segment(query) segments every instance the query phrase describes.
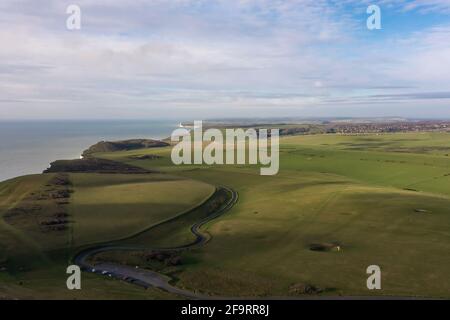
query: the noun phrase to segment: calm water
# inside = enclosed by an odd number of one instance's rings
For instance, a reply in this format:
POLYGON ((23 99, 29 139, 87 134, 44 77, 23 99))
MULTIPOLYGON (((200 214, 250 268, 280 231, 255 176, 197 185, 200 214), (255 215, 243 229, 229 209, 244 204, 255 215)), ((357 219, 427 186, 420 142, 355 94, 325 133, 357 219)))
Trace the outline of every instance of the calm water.
POLYGON ((172 121, 44 121, 14 122, 0 122, 0 181, 26 174, 39 173, 46 169, 51 161, 59 159, 70 159, 79 158, 83 150, 87 149, 91 145, 102 140, 115 140, 133 138, 150 138, 159 139, 168 137, 178 124, 172 121))

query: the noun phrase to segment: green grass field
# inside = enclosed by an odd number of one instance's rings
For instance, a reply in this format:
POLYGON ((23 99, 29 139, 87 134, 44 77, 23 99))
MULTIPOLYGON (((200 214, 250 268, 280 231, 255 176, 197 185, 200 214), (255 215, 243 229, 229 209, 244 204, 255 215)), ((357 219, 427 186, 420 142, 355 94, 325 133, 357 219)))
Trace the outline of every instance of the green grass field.
POLYGON ((159 174, 141 175, 128 175, 78 174, 73 176, 72 180, 75 186, 73 201, 70 207, 71 213, 75 221, 73 225, 74 240, 73 247, 92 243, 109 241, 128 237, 177 214, 187 211, 211 196, 215 189, 212 185, 194 180, 182 179, 171 176, 159 174))
MULTIPOLYGON (((70 209, 75 218, 73 242, 79 244, 118 239, 143 229, 140 220, 153 223, 187 209, 212 193, 212 185, 226 185, 236 190, 240 196, 238 204, 222 217, 209 223, 206 228, 213 238, 207 246, 183 253, 184 264, 176 270, 177 286, 211 294, 231 296, 282 296, 295 295, 290 289, 295 284, 310 284, 324 289, 323 295, 388 295, 450 298, 450 199, 450 133, 408 133, 375 135, 320 135, 284 137, 281 141, 279 175, 262 177, 257 166, 172 166, 170 159, 170 148, 163 148, 96 154, 96 156, 164 172, 152 181, 137 181, 142 177, 108 177, 104 175, 78 175, 73 178, 75 191, 70 209), (382 290, 370 291, 366 288, 366 268, 374 263, 382 268, 382 290), (339 244, 340 250, 311 251, 312 244, 339 244), (138 160, 136 156, 155 154, 162 158, 138 160), (150 207, 161 209, 147 212, 150 207)), ((0 185, 0 202, 3 208, 20 200, 21 195, 42 182, 42 174, 9 181, 0 185)), ((144 237, 128 240, 126 244, 179 244, 180 239, 173 234, 187 235, 191 222, 186 220, 169 231, 154 229, 144 237)), ((30 241, 27 234, 2 222, 0 234, 15 234, 14 246, 30 241)), ((116 297, 134 297, 126 284, 107 283, 111 286, 124 286, 123 296, 118 292, 116 297)), ((154 290, 142 296, 164 298, 159 291, 154 290)), ((0 248, 0 257, 6 258, 11 251, 0 248)), ((4 235, 0 241, 14 245, 4 235)), ((89 276, 100 285, 104 280, 89 276)), ((36 254, 43 253, 37 246, 36 254)))
POLYGON ((186 257, 192 264, 186 265, 183 273, 178 275, 180 286, 216 294, 251 296, 256 295, 289 295, 289 287, 297 283, 306 283, 329 289, 325 294, 362 295, 449 296, 450 288, 447 271, 450 265, 450 259, 446 253, 450 251, 450 159, 445 152, 450 146, 449 133, 419 133, 414 134, 365 135, 361 136, 319 135, 286 137, 282 139, 280 173, 272 177, 260 177, 258 169, 246 166, 204 167, 193 166, 171 167, 168 150, 151 150, 164 158, 148 161, 137 161, 130 159, 137 151, 105 154, 100 156, 149 168, 153 166, 188 177, 230 186, 240 193, 240 201, 233 211, 219 220, 211 223, 208 230, 213 236, 213 241, 205 248, 186 257), (365 269, 372 264, 379 264, 383 271, 383 290, 375 292, 367 290, 365 269), (315 252, 310 250, 310 244, 340 242, 342 250, 338 252, 315 252))
MULTIPOLYGON (((35 212, 29 212, 27 216, 12 224, 0 219, 0 266, 6 269, 0 272, 0 295, 25 297, 32 297, 34 293, 41 297, 50 297, 57 298, 60 294, 64 297, 86 297, 80 293, 67 293, 65 286, 65 270, 72 255, 83 245, 110 241, 131 236, 155 224, 189 210, 210 197, 216 188, 209 184, 180 177, 160 174, 70 174, 73 191, 68 207, 71 223, 66 231, 42 232, 41 227, 36 221, 38 217, 52 210, 50 200, 34 200, 42 209, 35 212), (48 288, 41 293, 42 288, 48 288)), ((11 208, 30 206, 28 196, 43 189, 54 174, 42 174, 22 177, 0 183, 0 214, 4 217, 11 208)), ((120 290, 113 289, 114 295, 110 295, 111 291, 105 288, 120 288, 120 284, 110 282, 90 276, 89 283, 93 283, 92 288, 99 293, 98 297, 113 298, 127 297, 124 295, 116 295, 120 290)), ((124 290, 142 297, 142 291, 132 287, 124 290)), ((96 297, 92 291, 88 296, 96 297)), ((155 297, 166 296, 156 293, 155 297)))

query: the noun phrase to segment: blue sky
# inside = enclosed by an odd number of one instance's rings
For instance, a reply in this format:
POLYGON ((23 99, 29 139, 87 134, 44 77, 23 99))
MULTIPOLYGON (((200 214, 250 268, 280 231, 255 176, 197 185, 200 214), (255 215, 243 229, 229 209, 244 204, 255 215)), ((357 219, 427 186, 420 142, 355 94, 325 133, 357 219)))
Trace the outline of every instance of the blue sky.
POLYGON ((450 0, 382 0, 378 1, 334 0, 158 0, 143 1, 99 0, 62 1, 1 0, 0 8, 0 119, 95 118, 160 118, 203 119, 212 117, 343 116, 359 116, 450 117, 450 0), (366 9, 372 3, 381 7, 382 29, 369 31, 366 27, 366 9), (81 30, 66 30, 66 8, 70 3, 81 7, 81 30))

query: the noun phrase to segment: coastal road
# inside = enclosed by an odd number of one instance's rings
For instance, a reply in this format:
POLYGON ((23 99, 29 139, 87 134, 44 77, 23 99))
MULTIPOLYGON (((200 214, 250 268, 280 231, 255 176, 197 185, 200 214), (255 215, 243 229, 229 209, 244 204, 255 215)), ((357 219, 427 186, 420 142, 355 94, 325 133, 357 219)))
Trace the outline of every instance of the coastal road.
MULTIPOLYGON (((170 278, 162 274, 149 270, 116 263, 110 263, 106 262, 93 265, 89 263, 88 258, 102 252, 131 250, 129 251, 143 250, 143 247, 115 246, 96 246, 84 250, 75 256, 73 262, 77 265, 84 271, 102 275, 109 277, 123 280, 145 288, 153 287, 158 288, 171 293, 192 299, 211 299, 211 296, 201 294, 181 289, 170 284, 170 278)), ((207 244, 211 237, 201 233, 201 227, 212 220, 217 218, 225 213, 233 207, 238 202, 238 193, 232 189, 227 187, 219 187, 230 192, 231 196, 229 200, 218 210, 210 214, 205 218, 191 226, 191 231, 196 237, 193 242, 183 245, 170 248, 146 248, 145 250, 171 251, 178 250, 185 250, 207 244)), ((169 220, 162 223, 171 222, 169 220)))
MULTIPOLYGON (((153 271, 115 263, 103 262, 98 264, 92 265, 87 261, 90 256, 103 252, 122 250, 131 250, 129 251, 143 250, 143 247, 111 246, 95 246, 81 252, 74 258, 74 262, 85 271, 101 275, 126 281, 145 288, 154 287, 179 296, 190 299, 199 299, 203 300, 212 299, 217 300, 240 299, 255 299, 255 297, 235 297, 215 296, 207 295, 179 288, 170 284, 171 277, 153 271)), ((233 207, 238 202, 238 192, 226 187, 220 187, 227 190, 231 193, 231 198, 218 210, 207 217, 191 226, 191 231, 196 237, 194 241, 185 245, 169 248, 148 248, 145 250, 172 251, 177 250, 181 251, 196 247, 204 246, 212 237, 203 235, 200 230, 202 226, 212 220, 217 218, 225 213, 233 207)), ((258 299, 279 300, 295 300, 299 299, 304 300, 422 300, 426 298, 422 297, 400 296, 330 296, 308 295, 300 296, 276 296, 258 297, 258 299)), ((169 220, 161 223, 162 224, 172 220, 169 220)))

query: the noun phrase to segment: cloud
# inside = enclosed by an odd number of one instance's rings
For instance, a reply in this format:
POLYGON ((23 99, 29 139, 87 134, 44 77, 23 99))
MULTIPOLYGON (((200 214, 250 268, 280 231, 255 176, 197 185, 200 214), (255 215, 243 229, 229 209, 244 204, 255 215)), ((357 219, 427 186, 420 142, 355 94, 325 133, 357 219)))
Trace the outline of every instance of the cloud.
MULTIPOLYGON (((368 102, 364 97, 381 100, 386 91, 407 95, 414 101, 422 101, 421 92, 448 92, 450 81, 450 61, 449 26, 442 25, 394 36, 385 35, 382 40, 370 41, 365 25, 364 2, 324 0, 241 0, 232 1, 218 0, 134 1, 132 5, 120 0, 100 1, 76 0, 82 11, 82 29, 78 32, 65 30, 65 1, 47 0, 44 5, 30 0, 3 0, 0 4, 0 41, 4 44, 0 53, 0 117, 21 117, 28 115, 67 117, 80 116, 93 117, 118 116, 122 117, 151 116, 164 117, 169 112, 186 116, 195 111, 202 115, 264 109, 304 110, 326 105, 332 107, 336 101, 351 104, 368 102)), ((396 11, 420 11, 424 14, 446 8, 444 1, 431 1, 426 5, 413 1, 385 1, 380 2, 396 11)))
POLYGON ((435 12, 443 14, 449 14, 450 12, 450 2, 446 0, 429 0, 425 1, 421 0, 416 0, 412 1, 406 1, 401 5, 403 5, 403 9, 407 11, 414 10, 420 10, 422 13, 435 12))
POLYGON ((367 97, 373 99, 392 100, 414 100, 418 99, 423 100, 446 99, 450 99, 450 92, 419 92, 421 93, 417 93, 395 94, 388 94, 372 95, 367 97))

